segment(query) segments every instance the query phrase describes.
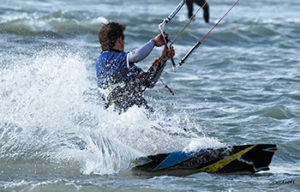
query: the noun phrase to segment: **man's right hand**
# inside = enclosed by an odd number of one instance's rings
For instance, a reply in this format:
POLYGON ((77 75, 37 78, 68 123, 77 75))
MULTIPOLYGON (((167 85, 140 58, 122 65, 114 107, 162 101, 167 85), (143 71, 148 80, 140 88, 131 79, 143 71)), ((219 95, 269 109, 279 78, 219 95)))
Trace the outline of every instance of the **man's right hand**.
POLYGON ((165 46, 163 52, 162 50, 161 59, 165 61, 166 61, 171 58, 174 57, 175 53, 175 51, 173 47, 173 45, 170 49, 169 51, 167 48, 167 46, 165 46))

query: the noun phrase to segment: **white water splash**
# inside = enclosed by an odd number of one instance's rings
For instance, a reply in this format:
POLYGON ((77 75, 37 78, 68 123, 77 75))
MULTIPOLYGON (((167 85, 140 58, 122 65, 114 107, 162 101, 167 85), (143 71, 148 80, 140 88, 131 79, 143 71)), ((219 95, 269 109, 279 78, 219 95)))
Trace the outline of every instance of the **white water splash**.
MULTIPOLYGON (((176 117, 166 120, 163 115, 158 112, 150 119, 145 110, 137 107, 132 108, 122 115, 106 112, 103 108, 97 90, 95 82, 88 78, 95 73, 90 74, 86 67, 91 61, 87 60, 84 55, 69 50, 44 48, 32 56, 24 55, 19 55, 18 60, 11 58, 12 63, 7 67, 0 70, 1 119, 0 128, 0 158, 29 160, 34 159, 40 159, 57 163, 71 161, 80 162, 82 174, 113 174, 123 169, 127 169, 131 161, 137 157, 143 155, 180 150, 187 146, 192 149, 196 149, 195 145, 190 143, 191 139, 199 136, 183 130, 179 125, 180 118, 176 117)), ((202 143, 207 143, 207 139, 203 139, 202 143)), ((218 142, 211 140, 211 145, 218 142)), ((193 126, 191 122, 188 122, 189 126, 193 126)))
POLYGON ((215 138, 201 137, 203 138, 198 138, 192 139, 188 145, 183 150, 183 151, 188 152, 196 151, 201 149, 212 148, 217 148, 226 147, 226 145, 222 143, 221 143, 215 138))

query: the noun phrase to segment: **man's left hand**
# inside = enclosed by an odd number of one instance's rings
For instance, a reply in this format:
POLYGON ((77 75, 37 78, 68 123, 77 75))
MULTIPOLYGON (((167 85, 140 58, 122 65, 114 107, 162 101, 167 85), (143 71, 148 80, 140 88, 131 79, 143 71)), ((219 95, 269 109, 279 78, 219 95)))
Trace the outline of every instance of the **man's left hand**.
MULTIPOLYGON (((155 46, 159 47, 165 44, 162 34, 161 33, 159 34, 153 39, 155 43, 155 46)), ((167 32, 165 35, 166 37, 166 39, 169 43, 170 41, 169 36, 167 32)))

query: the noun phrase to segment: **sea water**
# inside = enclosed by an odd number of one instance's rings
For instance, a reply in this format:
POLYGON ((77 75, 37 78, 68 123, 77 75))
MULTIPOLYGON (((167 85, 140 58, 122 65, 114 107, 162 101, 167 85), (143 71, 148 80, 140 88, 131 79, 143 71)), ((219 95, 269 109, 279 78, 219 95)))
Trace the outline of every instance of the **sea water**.
MULTIPOLYGON (((101 51, 98 41, 97 33, 101 26, 110 21, 122 22, 128 26, 125 32, 126 52, 135 49, 159 33, 158 24, 171 13, 180 1, 155 0, 151 1, 95 0, 75 1, 59 0, 1 0, 0 11, 0 191, 275 191, 298 191, 300 187, 300 25, 299 13, 300 2, 295 0, 251 1, 240 1, 184 63, 173 72, 170 61, 162 75, 162 80, 176 93, 173 97, 160 83, 145 92, 145 97, 156 112, 150 118, 145 110, 135 107, 120 116, 103 110, 103 103, 97 90, 95 70, 95 62, 101 51), (183 177, 162 176, 158 177, 148 177, 134 176, 130 171, 132 160, 139 156, 181 150, 195 150, 208 147, 213 148, 232 145, 253 144, 259 143, 277 144, 279 149, 274 156, 268 172, 242 175, 237 174, 225 175, 201 173, 183 177)), ((210 30, 235 2, 215 0, 208 2, 210 6, 210 24, 205 24, 201 11, 197 18, 174 44, 176 54, 174 59, 178 63, 188 50, 210 30)), ((173 40, 188 20, 185 6, 168 25, 164 28, 173 40)), ((162 48, 154 48, 153 52, 144 60, 136 65, 146 70, 160 54, 162 48)))

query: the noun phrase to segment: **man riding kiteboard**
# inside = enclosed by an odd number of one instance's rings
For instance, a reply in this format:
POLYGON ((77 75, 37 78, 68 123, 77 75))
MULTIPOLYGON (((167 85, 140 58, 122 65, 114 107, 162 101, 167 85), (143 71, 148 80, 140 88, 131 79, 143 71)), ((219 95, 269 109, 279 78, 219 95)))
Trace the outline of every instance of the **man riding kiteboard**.
MULTIPOLYGON (((110 22, 102 27, 99 32, 98 35, 99 40, 102 50, 101 54, 96 62, 96 72, 98 81, 97 81, 100 92, 105 103, 105 108, 111 111, 115 111, 119 113, 125 112, 131 107, 135 105, 139 107, 144 107, 151 111, 152 109, 147 103, 147 102, 143 97, 144 88, 153 88, 159 79, 168 59, 174 56, 176 54, 172 46, 169 52, 165 45, 165 47, 159 59, 155 60, 151 67, 145 72, 134 64, 141 61, 149 55, 155 46, 160 47, 165 44, 162 34, 160 34, 155 37, 136 50, 128 52, 124 52, 125 39, 124 35, 125 25, 114 22, 110 22)), ((168 35, 166 33, 168 41, 169 41, 168 35)))

